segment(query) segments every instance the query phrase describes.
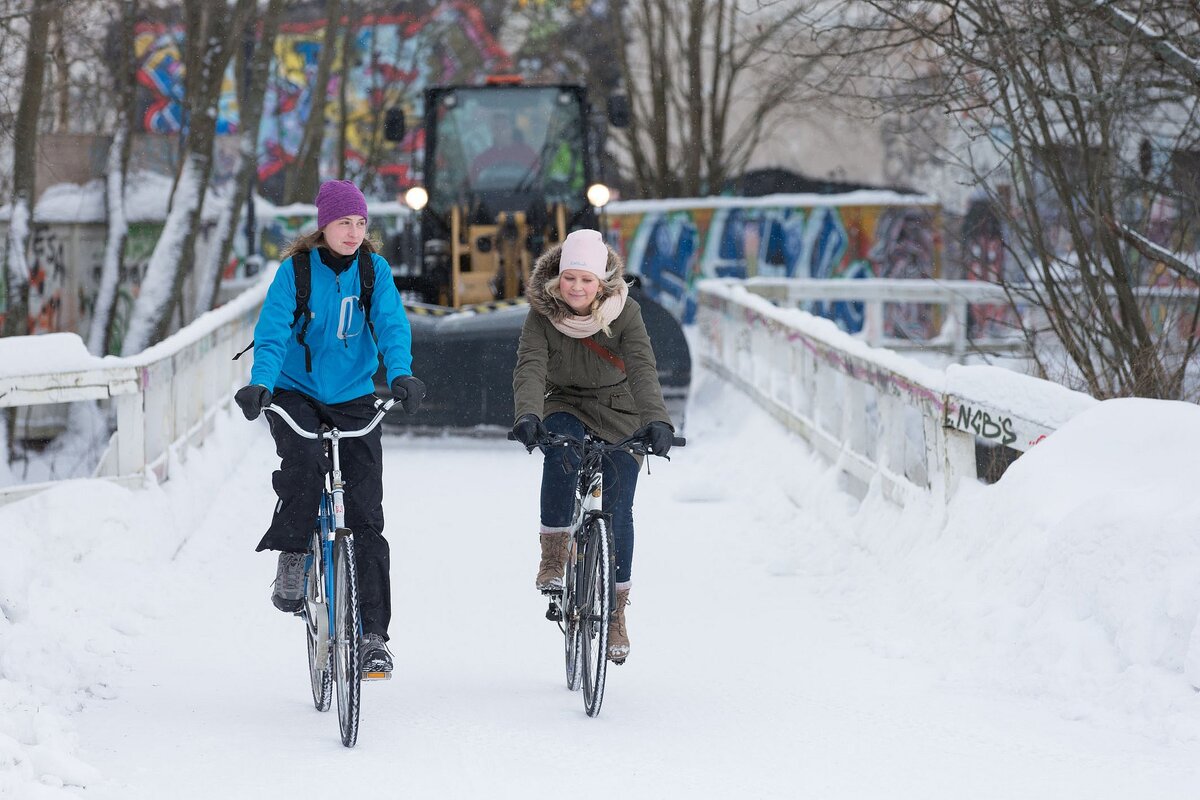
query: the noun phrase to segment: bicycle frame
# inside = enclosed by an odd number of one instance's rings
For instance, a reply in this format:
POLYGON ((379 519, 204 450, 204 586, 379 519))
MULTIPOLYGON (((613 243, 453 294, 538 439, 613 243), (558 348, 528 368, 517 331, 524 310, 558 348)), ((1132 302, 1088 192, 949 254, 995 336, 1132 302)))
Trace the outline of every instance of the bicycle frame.
POLYGON ((582 462, 575 491, 577 508, 570 527, 570 548, 574 553, 576 543, 584 531, 589 520, 598 516, 605 518, 611 531, 611 512, 603 511, 603 470, 599 458, 593 468, 582 462))
MULTIPOLYGON (((352 536, 345 525, 344 485, 340 463, 339 441, 344 438, 357 438, 367 435, 376 428, 386 414, 396 403, 395 399, 384 400, 376 399, 376 416, 363 428, 352 431, 324 428, 315 432, 305 430, 283 409, 272 404, 263 409, 274 413, 287 424, 296 434, 308 439, 320 439, 332 463, 332 470, 326 475, 318 515, 324 564, 332 564, 333 546, 339 531, 345 531, 344 535, 352 536)), ((332 569, 325 569, 325 593, 329 630, 332 630, 334 609, 329 599, 333 597, 334 581, 332 569)))

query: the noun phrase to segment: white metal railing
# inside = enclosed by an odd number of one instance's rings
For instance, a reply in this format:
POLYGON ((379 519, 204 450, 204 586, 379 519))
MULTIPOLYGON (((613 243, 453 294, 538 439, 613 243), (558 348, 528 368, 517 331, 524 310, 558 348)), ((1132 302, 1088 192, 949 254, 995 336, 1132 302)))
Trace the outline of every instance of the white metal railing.
POLYGON ((1004 287, 979 281, 957 280, 867 278, 863 279, 809 279, 753 278, 743 282, 749 291, 767 298, 778 304, 812 310, 808 307, 817 302, 845 301, 863 304, 863 337, 868 344, 899 349, 942 349, 961 356, 971 347, 991 352, 1024 349, 1025 341, 1015 326, 1008 335, 998 336, 983 334, 969 338, 968 313, 972 305, 1008 306, 1010 298, 1004 287), (940 330, 933 338, 925 340, 903 339, 887 335, 886 308, 888 304, 928 304, 940 307, 943 311, 940 330))
POLYGON ((1096 400, 1052 383, 999 368, 984 366, 952 366, 938 371, 890 351, 877 349, 843 332, 831 322, 795 309, 779 308, 738 281, 707 280, 700 284, 697 323, 700 330, 700 356, 705 365, 741 388, 843 470, 865 484, 878 478, 886 496, 902 504, 911 496, 930 492, 948 500, 961 479, 976 477, 976 438, 1024 451, 1096 400))
MULTIPOLYGON (((1024 300, 1033 295, 1035 287, 1006 287, 981 281, 963 280, 866 278, 858 279, 751 278, 740 282, 746 289, 779 305, 810 310, 814 303, 842 301, 863 304, 862 336, 869 345, 900 350, 945 350, 959 357, 971 350, 993 352, 1024 351, 1028 345, 1022 329, 1045 328, 1044 313, 1035 305, 1024 300), (930 339, 899 338, 888 335, 886 306, 898 304, 930 304, 942 309, 941 330, 930 339), (1007 322, 999 326, 1003 331, 999 334, 990 329, 972 332, 968 323, 968 315, 973 306, 1002 307, 1007 322), (1010 309, 1015 302, 1019 312, 1010 309)), ((1189 311, 1195 307, 1200 289, 1146 286, 1133 289, 1135 296, 1147 302, 1189 311)), ((1082 286, 1073 290, 1083 292, 1082 286)))
MULTIPOLYGON (((193 323, 136 356, 125 358, 91 356, 77 335, 67 333, 0 339, 0 407, 111 399, 116 407, 116 430, 93 475, 136 486, 152 475, 160 481, 168 477, 172 457, 186 461, 187 446, 198 446, 211 430, 216 409, 228 405, 232 391, 247 379, 252 359, 232 360, 252 339, 253 329, 274 269, 268 269, 258 282, 229 303, 196 319, 193 323)), ((9 502, 45 489, 49 484, 29 484, 0 488, 0 503, 9 502)))

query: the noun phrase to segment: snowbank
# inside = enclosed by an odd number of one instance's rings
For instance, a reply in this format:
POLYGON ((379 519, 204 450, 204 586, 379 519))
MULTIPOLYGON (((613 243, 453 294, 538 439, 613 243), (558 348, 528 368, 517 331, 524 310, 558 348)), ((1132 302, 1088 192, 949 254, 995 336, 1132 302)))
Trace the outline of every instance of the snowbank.
POLYGON ((71 717, 97 701, 112 697, 113 676, 128 668, 125 658, 129 637, 137 636, 159 612, 161 596, 174 591, 166 566, 204 518, 214 492, 245 445, 245 429, 231 428, 229 415, 220 415, 216 433, 205 448, 190 452, 183 479, 136 492, 101 480, 67 481, 26 500, 0 508, 0 524, 6 555, 0 562, 0 797, 27 798, 77 796, 70 787, 85 787, 101 778, 96 770, 79 759, 77 737, 71 717))
POLYGON ((1185 403, 1131 399, 1096 402, 1020 458, 994 486, 966 485, 946 509, 910 507, 898 512, 875 494, 864 503, 851 526, 854 539, 871 553, 873 563, 888 575, 890 592, 877 612, 907 630, 904 649, 944 663, 948 680, 973 689, 999 690, 1052 704, 1066 717, 1118 725, 1160 739, 1200 741, 1200 496, 1193 490, 1195 454, 1200 451, 1200 407, 1185 403))

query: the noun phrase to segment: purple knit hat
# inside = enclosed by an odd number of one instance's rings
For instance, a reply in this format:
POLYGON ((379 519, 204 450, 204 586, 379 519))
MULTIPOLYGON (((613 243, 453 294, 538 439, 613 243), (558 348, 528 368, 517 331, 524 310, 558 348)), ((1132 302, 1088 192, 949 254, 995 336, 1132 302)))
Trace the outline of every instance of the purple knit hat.
POLYGON ((317 209, 317 227, 322 229, 331 222, 350 215, 359 215, 366 219, 368 215, 365 197, 353 182, 346 180, 330 180, 320 186, 315 202, 317 209))

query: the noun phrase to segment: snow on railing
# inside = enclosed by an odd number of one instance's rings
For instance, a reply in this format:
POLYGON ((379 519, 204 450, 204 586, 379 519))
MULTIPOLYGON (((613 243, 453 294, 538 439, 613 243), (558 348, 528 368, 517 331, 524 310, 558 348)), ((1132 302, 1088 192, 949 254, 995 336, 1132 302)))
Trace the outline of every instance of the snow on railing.
MULTIPOLYGON (((268 269, 257 283, 230 302, 197 318, 193 323, 134 357, 98 357, 89 354, 78 334, 64 333, 0 339, 0 408, 80 401, 111 399, 116 405, 116 429, 93 474, 128 485, 140 485, 150 473, 161 481, 168 477, 172 457, 184 461, 188 446, 198 446, 212 429, 215 411, 228 405, 234 390, 248 378, 252 358, 233 360, 233 355, 248 345, 274 269, 268 269)), ((52 484, 28 484, 0 488, 0 504, 35 493, 52 484)))
POLYGON ((960 480, 976 478, 976 439, 1024 452, 1073 416, 1095 402, 1094 398, 1045 381, 996 367, 954 365, 940 371, 890 351, 878 349, 839 330, 832 322, 795 309, 777 307, 742 281, 706 280, 700 284, 697 324, 700 332, 700 354, 704 364, 738 386, 840 468, 866 485, 878 479, 885 496, 897 502, 929 491, 948 500, 960 480))

